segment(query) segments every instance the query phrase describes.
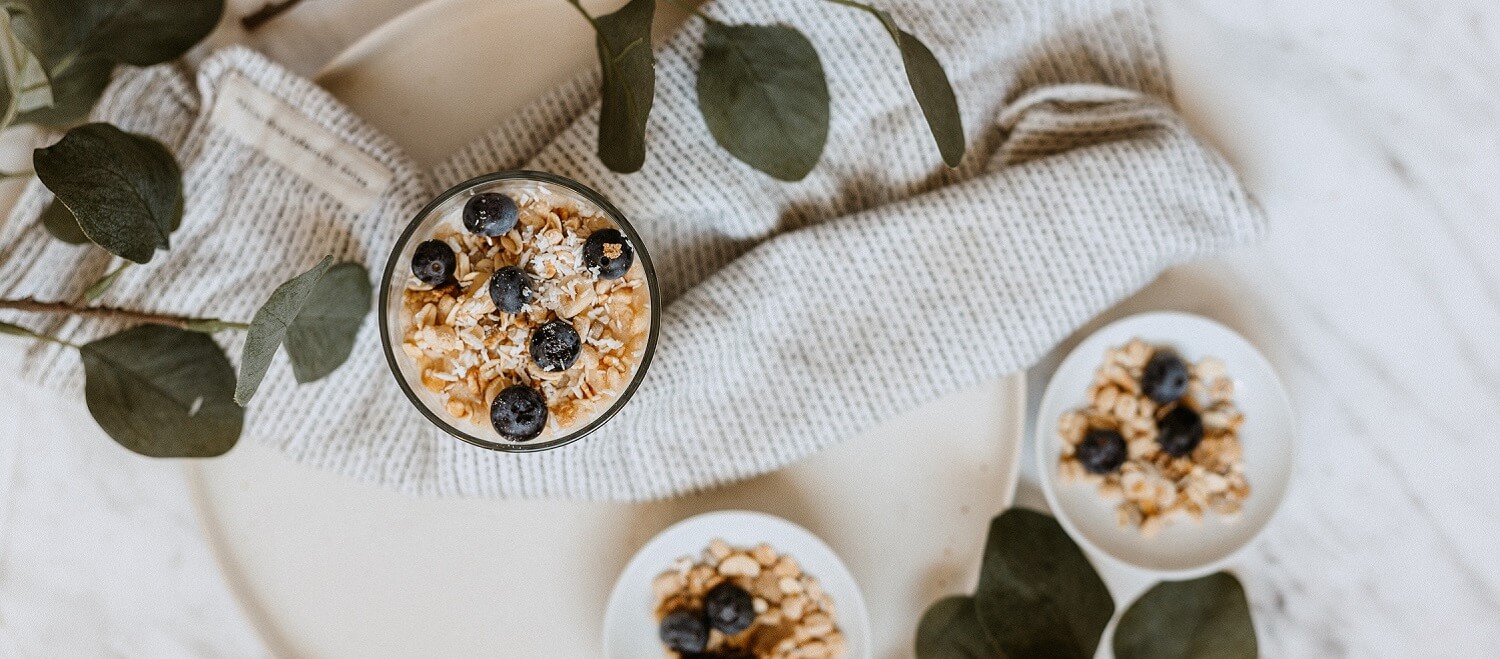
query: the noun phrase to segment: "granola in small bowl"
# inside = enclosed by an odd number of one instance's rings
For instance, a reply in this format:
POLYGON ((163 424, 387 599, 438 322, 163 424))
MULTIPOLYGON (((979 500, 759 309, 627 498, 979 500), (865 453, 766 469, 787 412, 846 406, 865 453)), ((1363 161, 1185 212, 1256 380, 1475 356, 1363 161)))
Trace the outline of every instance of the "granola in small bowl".
POLYGON ((805 573, 796 559, 762 542, 753 548, 733 547, 721 539, 713 539, 698 559, 684 555, 652 582, 659 636, 669 658, 695 656, 783 659, 836 659, 846 655, 847 642, 838 624, 835 601, 814 576, 805 573))
POLYGON ((588 433, 608 419, 630 396, 649 362, 656 331, 655 283, 649 260, 633 230, 616 209, 578 182, 536 172, 510 172, 473 179, 443 194, 415 218, 393 254, 382 293, 383 337, 393 369, 413 403, 444 430, 476 445, 499 450, 536 450, 555 447, 588 433))
POLYGON ((1164 525, 1180 518, 1201 520, 1206 513, 1233 519, 1251 494, 1239 434, 1245 418, 1234 402, 1234 386, 1222 361, 1210 357, 1191 364, 1171 350, 1134 339, 1125 345, 1109 349, 1090 386, 1085 407, 1062 413, 1056 430, 1063 441, 1057 468, 1061 482, 1086 482, 1097 486, 1100 497, 1115 503, 1117 523, 1149 537, 1161 531, 1164 525))

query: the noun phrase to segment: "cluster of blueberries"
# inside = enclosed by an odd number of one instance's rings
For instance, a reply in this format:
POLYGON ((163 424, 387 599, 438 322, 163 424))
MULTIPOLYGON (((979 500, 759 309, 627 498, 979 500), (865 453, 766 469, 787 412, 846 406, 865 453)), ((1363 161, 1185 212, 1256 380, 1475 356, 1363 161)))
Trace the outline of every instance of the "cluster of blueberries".
MULTIPOLYGON (((1157 419, 1157 441, 1161 450, 1172 457, 1182 457, 1190 454, 1200 443, 1204 434, 1204 427, 1199 413, 1190 406, 1179 403, 1187 391, 1190 377, 1187 365, 1177 354, 1169 350, 1157 349, 1145 367, 1140 382, 1142 390, 1147 396, 1160 405, 1176 404, 1157 419)), ((1090 428, 1074 452, 1081 465, 1089 472, 1101 475, 1111 473, 1120 468, 1128 457, 1126 441, 1118 430, 1102 428, 1090 428)))
MULTIPOLYGON (((517 384, 502 390, 491 404, 491 423, 501 436, 512 441, 526 441, 537 437, 545 427, 548 413, 544 398, 533 388, 517 384)), ((528 343, 532 360, 545 371, 560 372, 574 365, 581 351, 582 339, 569 321, 557 317, 534 329, 528 343)), ((481 236, 498 237, 512 230, 518 221, 519 209, 512 197, 498 193, 482 193, 469 198, 462 212, 465 230, 481 236)), ((633 251, 627 239, 616 229, 594 231, 586 240, 583 249, 584 264, 589 271, 602 279, 617 279, 624 276, 633 263, 633 251)), ((436 288, 455 284, 456 255, 448 244, 440 240, 427 240, 416 247, 411 264, 413 274, 420 281, 436 288)), ((535 286, 530 276, 517 265, 496 269, 489 280, 488 291, 498 310, 510 314, 519 313, 535 297, 535 286)))
POLYGON ((659 630, 659 638, 670 649, 678 653, 682 659, 750 659, 750 654, 736 651, 708 653, 706 649, 711 629, 715 629, 730 637, 749 628, 756 618, 751 594, 734 583, 726 581, 710 589, 704 596, 702 611, 682 609, 672 612, 662 620, 659 630))

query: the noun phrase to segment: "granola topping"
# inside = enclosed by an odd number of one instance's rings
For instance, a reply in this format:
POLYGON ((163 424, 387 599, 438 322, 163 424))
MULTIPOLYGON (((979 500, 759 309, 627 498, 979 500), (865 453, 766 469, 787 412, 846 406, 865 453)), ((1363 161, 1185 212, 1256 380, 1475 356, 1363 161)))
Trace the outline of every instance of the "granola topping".
MULTIPOLYGON (((838 625, 835 603, 816 578, 803 572, 797 560, 763 543, 751 548, 736 548, 720 539, 713 539, 698 561, 684 555, 652 582, 656 603, 656 619, 660 623, 683 612, 696 616, 702 615, 706 600, 727 588, 749 593, 753 622, 735 633, 727 634, 716 627, 710 629, 703 652, 736 656, 742 654, 771 659, 836 659, 846 654, 846 641, 838 625)), ((677 657, 680 653, 667 647, 667 657, 677 657)), ((711 622, 720 618, 710 616, 711 622)))
MULTIPOLYGON (((491 420, 491 406, 501 391, 515 384, 534 389, 546 403, 545 427, 535 439, 546 440, 562 436, 604 413, 627 387, 644 356, 650 328, 650 293, 642 266, 636 262, 621 278, 603 279, 588 271, 583 262, 583 245, 592 232, 616 229, 616 224, 592 203, 536 185, 508 191, 519 212, 514 227, 494 237, 465 230, 459 208, 442 217, 428 239, 446 244, 456 254, 451 279, 437 286, 410 275, 403 292, 401 326, 405 328, 401 350, 415 364, 422 387, 437 398, 436 410, 445 411, 455 425, 469 424, 481 436, 497 434, 491 420), (577 360, 549 362, 550 371, 537 363, 532 350, 533 335, 549 323, 567 323, 576 334, 577 360), (525 274, 525 291, 520 284, 494 287, 513 293, 500 296, 509 305, 520 305, 519 311, 509 314, 497 307, 490 285, 492 273, 516 266, 525 274)), ((554 351, 558 326, 545 333, 554 351)))
POLYGON ((1233 402, 1234 387, 1222 361, 1211 357, 1188 365, 1189 380, 1180 398, 1161 404, 1141 387, 1147 365, 1164 350, 1136 340, 1107 352, 1088 393, 1089 406, 1063 414, 1058 421, 1058 433, 1063 441, 1058 471, 1062 481, 1095 484, 1101 497, 1116 504, 1117 523, 1151 537, 1177 518, 1200 521, 1207 512, 1234 519, 1252 491, 1246 477, 1239 432, 1245 418, 1233 402), (1118 433, 1125 441, 1125 460, 1103 460, 1092 443, 1107 433, 1118 433))

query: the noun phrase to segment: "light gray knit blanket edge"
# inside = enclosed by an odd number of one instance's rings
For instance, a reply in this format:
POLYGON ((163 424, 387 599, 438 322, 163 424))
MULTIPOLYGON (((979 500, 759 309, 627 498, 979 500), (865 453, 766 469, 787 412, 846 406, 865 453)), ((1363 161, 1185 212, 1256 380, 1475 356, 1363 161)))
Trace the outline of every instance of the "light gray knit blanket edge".
MULTIPOLYGON (((443 188, 479 173, 523 166, 568 175, 595 188, 632 218, 656 264, 666 305, 655 362, 635 398, 613 421, 585 441, 539 455, 485 452, 442 434, 414 412, 387 373, 373 321, 365 325, 350 362, 322 382, 295 387, 286 361, 279 358, 247 416, 246 438, 274 445, 296 460, 416 494, 645 500, 683 494, 774 471, 925 401, 1024 369, 1089 319, 1175 265, 1255 240, 1265 232, 1265 219, 1225 162, 1193 136, 1167 103, 1170 90, 1145 0, 955 0, 886 2, 899 23, 933 48, 954 81, 969 135, 970 153, 959 170, 944 168, 907 87, 897 52, 877 23, 861 12, 804 0, 736 0, 709 4, 705 10, 728 22, 793 23, 818 45, 833 97, 833 123, 823 160, 805 181, 786 185, 751 170, 716 147, 697 113, 694 77, 702 27, 691 23, 657 51, 657 97, 648 133, 649 161, 637 175, 611 174, 592 156, 597 129, 597 76, 587 76, 550 94, 430 172, 421 172, 393 143, 315 85, 240 47, 219 51, 195 69, 166 65, 122 74, 93 116, 162 139, 184 164, 188 208, 170 253, 131 271, 109 292, 109 304, 176 313, 247 319, 274 286, 329 253, 380 269, 398 232, 421 205, 443 188), (205 120, 228 76, 247 79, 392 172, 395 182, 368 208, 350 208, 205 120)), ((108 267, 102 254, 52 241, 35 222, 49 194, 33 182, 0 232, 3 295, 71 299, 108 267)), ((27 378, 81 396, 81 369, 72 353, 38 345, 22 365, 27 378)), ((105 322, 27 321, 76 342, 119 330, 105 322)), ((225 335, 225 349, 237 356, 240 339, 225 335)))

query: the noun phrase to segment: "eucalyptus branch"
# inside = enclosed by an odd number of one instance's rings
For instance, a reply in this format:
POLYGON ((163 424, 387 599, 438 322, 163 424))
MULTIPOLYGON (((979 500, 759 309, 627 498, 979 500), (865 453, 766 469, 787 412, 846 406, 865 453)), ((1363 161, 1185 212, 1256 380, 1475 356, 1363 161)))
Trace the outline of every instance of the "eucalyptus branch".
POLYGON ((828 0, 826 1, 862 10, 872 14, 878 15, 880 10, 877 9, 870 5, 855 1, 856 0, 828 0))
POLYGON ((587 12, 582 6, 579 0, 567 0, 567 2, 573 6, 587 21, 597 29, 598 26, 594 17, 587 12))
MULTIPOLYGON (((181 166, 168 148, 150 136, 130 133, 104 122, 72 125, 87 116, 99 97, 98 81, 121 63, 143 66, 174 60, 209 34, 224 16, 225 0, 130 1, 120 0, 0 0, 0 54, 16 50, 7 62, 29 65, 42 44, 80 44, 64 56, 36 60, 49 78, 29 84, 0 72, 0 91, 11 91, 0 103, 0 130, 19 119, 68 129, 59 141, 31 152, 33 170, 55 199, 41 212, 40 223, 54 237, 73 244, 93 244, 124 260, 86 288, 78 300, 0 299, 0 311, 118 321, 129 328, 79 345, 14 323, 0 321, 0 334, 72 347, 79 351, 89 412, 110 437, 132 452, 151 457, 214 457, 236 445, 244 422, 243 405, 268 371, 275 353, 285 350, 298 383, 322 379, 349 359, 373 295, 368 271, 360 264, 323 261, 318 267, 279 287, 250 323, 133 310, 96 304, 134 263, 147 263, 157 251, 170 248, 169 236, 181 224, 184 206, 181 166), (240 375, 212 334, 227 330, 246 331, 240 375), (44 84, 67 93, 53 96, 53 106, 21 112, 19 98, 44 84), (34 43, 23 42, 7 29, 4 14, 34 13, 34 43), (78 13, 109 17, 105 24, 75 19, 78 13)), ((301 0, 258 0, 264 6, 239 20, 251 31, 297 5, 301 0)), ((34 175, 0 170, 0 180, 34 175)))
POLYGON ((79 60, 80 50, 75 50, 67 53, 60 58, 47 72, 49 79, 59 79, 65 76, 79 60))
POLYGON ((0 322, 0 334, 23 337, 43 341, 77 349, 81 346, 59 338, 55 337, 20 326, 4 322, 0 322))
POLYGON ((83 300, 86 302, 92 302, 96 300, 109 290, 133 262, 125 260, 117 268, 103 276, 88 287, 83 294, 83 300))
POLYGON ((164 325, 197 332, 210 333, 229 329, 244 330, 249 329, 249 324, 209 318, 202 318, 137 311, 106 306, 85 306, 61 301, 41 301, 31 297, 0 300, 0 310, 12 310, 30 313, 79 316, 77 317, 123 320, 131 322, 164 325))
POLYGON ((302 0, 284 0, 280 2, 272 2, 265 5, 260 9, 245 16, 241 20, 242 26, 248 31, 254 31, 299 4, 302 0))

